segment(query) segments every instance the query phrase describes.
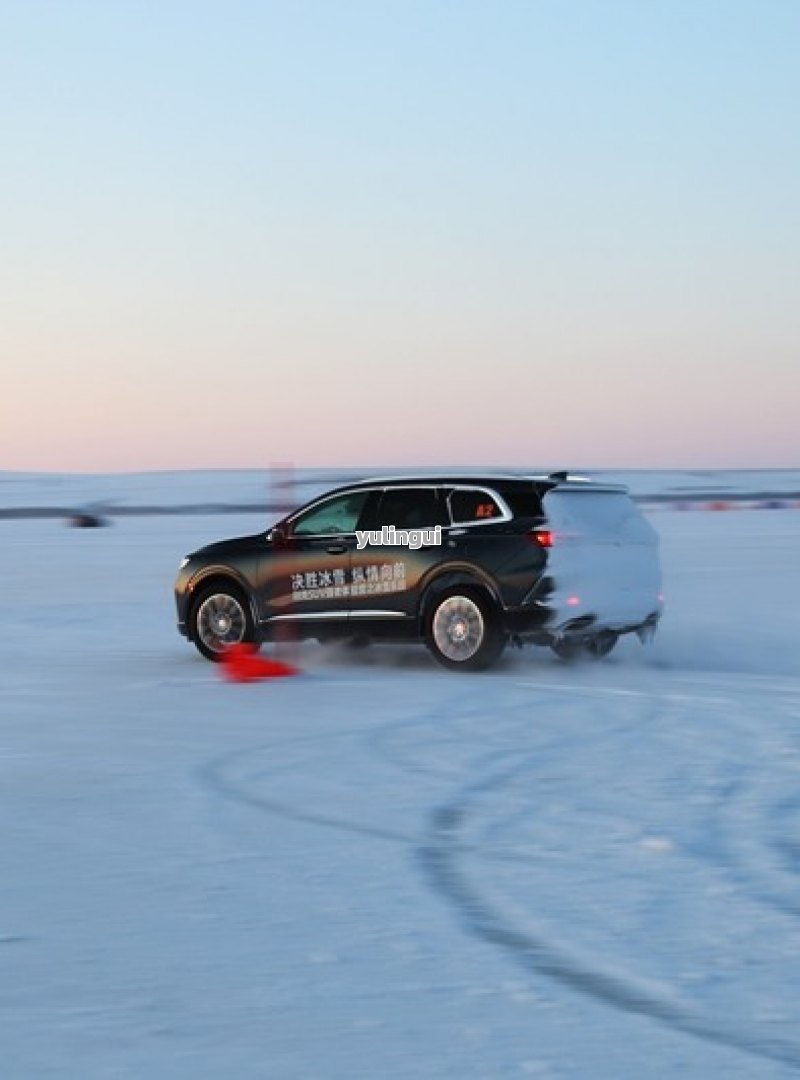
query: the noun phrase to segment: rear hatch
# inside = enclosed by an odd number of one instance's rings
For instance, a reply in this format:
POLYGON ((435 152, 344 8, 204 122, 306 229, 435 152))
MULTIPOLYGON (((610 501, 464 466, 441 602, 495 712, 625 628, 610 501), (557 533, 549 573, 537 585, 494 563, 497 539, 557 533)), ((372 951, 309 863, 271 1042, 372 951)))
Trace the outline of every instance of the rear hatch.
POLYGON ((553 591, 546 601, 550 612, 548 627, 557 632, 575 625, 622 630, 635 628, 660 611, 661 578, 657 534, 632 501, 624 488, 589 484, 566 483, 553 488, 543 496, 543 506, 553 543, 549 549, 547 572, 553 583, 553 591))

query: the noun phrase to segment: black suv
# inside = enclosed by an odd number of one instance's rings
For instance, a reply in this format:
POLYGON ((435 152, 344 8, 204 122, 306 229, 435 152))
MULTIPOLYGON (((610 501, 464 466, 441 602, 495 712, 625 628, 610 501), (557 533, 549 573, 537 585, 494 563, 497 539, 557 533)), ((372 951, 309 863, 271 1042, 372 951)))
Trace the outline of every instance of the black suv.
POLYGON ((653 635, 661 612, 661 586, 657 538, 624 489, 555 473, 547 476, 432 476, 366 480, 333 490, 291 513, 265 533, 217 542, 195 552, 183 560, 175 587, 179 630, 206 657, 216 661, 231 644, 281 639, 289 627, 296 638, 337 639, 423 640, 439 663, 455 669, 484 669, 497 660, 508 641, 549 645, 563 658, 606 655, 622 633, 636 632, 643 641, 653 635))

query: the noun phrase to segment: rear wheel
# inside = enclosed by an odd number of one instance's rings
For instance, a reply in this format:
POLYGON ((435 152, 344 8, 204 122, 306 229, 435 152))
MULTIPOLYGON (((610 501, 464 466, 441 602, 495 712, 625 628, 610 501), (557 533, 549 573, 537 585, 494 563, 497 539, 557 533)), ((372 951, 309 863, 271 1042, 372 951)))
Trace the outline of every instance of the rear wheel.
POLYGON ((562 660, 571 661, 586 659, 596 660, 607 656, 615 646, 618 640, 618 635, 612 631, 601 631, 591 637, 573 641, 565 639, 555 641, 550 644, 552 649, 562 660))
POLYGON ((435 659, 444 666, 453 669, 476 671, 488 668, 498 660, 506 644, 506 639, 496 607, 480 590, 467 587, 453 587, 434 601, 425 620, 425 642, 435 659))
POLYGON ((199 652, 206 658, 213 661, 220 661, 226 649, 243 642, 256 643, 256 636, 249 604, 243 594, 234 586, 218 584, 201 591, 193 605, 190 626, 191 638, 199 652))

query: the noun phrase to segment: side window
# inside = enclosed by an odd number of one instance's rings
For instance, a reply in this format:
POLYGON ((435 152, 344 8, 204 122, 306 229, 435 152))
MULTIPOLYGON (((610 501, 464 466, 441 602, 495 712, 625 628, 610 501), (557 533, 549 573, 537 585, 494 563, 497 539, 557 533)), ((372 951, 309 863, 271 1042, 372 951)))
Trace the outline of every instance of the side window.
POLYGON ((491 495, 484 491, 478 490, 455 490, 451 492, 449 501, 452 519, 454 524, 496 519, 502 516, 503 512, 491 495))
POLYGON ((380 498, 372 527, 378 529, 385 525, 392 525, 399 529, 417 529, 434 527, 438 525, 445 526, 449 524, 446 509, 437 490, 433 488, 396 488, 385 490, 380 498))
POLYGON ((369 492, 359 491, 334 497, 300 515, 292 524, 292 534, 296 536, 306 536, 354 533, 369 492))

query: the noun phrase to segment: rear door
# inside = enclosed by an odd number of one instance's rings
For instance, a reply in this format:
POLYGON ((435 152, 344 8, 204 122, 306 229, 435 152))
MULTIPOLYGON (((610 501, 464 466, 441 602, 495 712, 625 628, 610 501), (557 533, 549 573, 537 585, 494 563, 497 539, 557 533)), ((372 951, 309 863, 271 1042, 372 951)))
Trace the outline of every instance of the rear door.
POLYGON ((520 604, 532 585, 544 561, 540 549, 522 536, 512 508, 499 489, 465 486, 454 487, 449 493, 448 500, 452 524, 450 535, 454 548, 452 554, 462 561, 465 567, 474 569, 478 575, 489 579, 500 594, 504 606, 509 607, 520 604))
POLYGON ((427 543, 421 546, 369 542, 363 549, 353 551, 351 569, 351 620, 391 620, 415 616, 422 583, 451 552, 446 546, 447 509, 440 489, 432 486, 391 487, 384 489, 371 507, 363 528, 372 533, 383 532, 384 527, 407 531, 439 528, 440 543, 427 543))
POLYGON ((586 488, 557 486, 544 495, 543 504, 552 539, 547 570, 555 588, 547 600, 551 611, 549 625, 555 628, 577 618, 592 616, 597 627, 620 628, 637 626, 660 608, 661 579, 657 535, 624 490, 602 489, 587 484, 586 488))

